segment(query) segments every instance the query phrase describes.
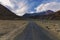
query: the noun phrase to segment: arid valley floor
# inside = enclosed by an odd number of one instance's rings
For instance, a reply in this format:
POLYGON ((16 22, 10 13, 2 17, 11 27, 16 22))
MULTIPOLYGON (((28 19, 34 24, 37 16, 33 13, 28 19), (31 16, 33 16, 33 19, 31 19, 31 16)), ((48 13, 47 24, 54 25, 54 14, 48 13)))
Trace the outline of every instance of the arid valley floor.
MULTIPOLYGON (((20 37, 22 37, 26 39, 16 39, 16 40, 44 40, 44 38, 46 36, 45 40, 51 40, 47 38, 51 38, 53 40, 54 39, 54 40, 60 40, 59 36, 60 37, 60 20, 40 20, 38 21, 38 20, 32 20, 32 21, 28 21, 28 20, 0 20, 0 40, 15 40, 16 37, 17 37, 17 35, 20 35, 21 34, 21 36, 20 37), (39 38, 40 36, 37 36, 38 34, 40 35, 40 32, 42 32, 41 34, 41 37, 42 37, 41 39, 37 39, 37 38, 39 38), (32 37, 32 35, 34 35, 32 39, 29 39, 29 36, 31 36, 32 37), (24 31, 26 28, 28 31, 24 31), (39 27, 41 28, 38 30, 39 27), (42 31, 44 31, 43 33, 42 31), (32 33, 32 35, 30 35, 32 33), (28 35, 27 37, 26 35, 28 35), (47 35, 44 35, 47 34, 47 35), (25 33, 25 35, 24 34, 25 33), (47 36, 49 36, 47 37, 47 36), (37 28, 37 29, 36 29, 37 28), (41 30, 40 30, 41 29, 41 30), (30 30, 30 31, 29 31, 30 30), (39 30, 40 30, 40 31, 39 30), (42 35, 43 34, 43 35, 42 35), (23 36, 22 35, 23 35, 23 36), (24 37, 25 36, 25 37, 24 37), (35 37, 36 36, 36 37, 35 37), (25 37, 26 37, 26 38, 25 37), (36 37, 37 37, 37 38, 36 37), (35 38, 36 38, 36 39, 35 38), (43 38, 43 39, 42 39, 43 38)), ((18 36, 19 37, 19 36, 18 36)))

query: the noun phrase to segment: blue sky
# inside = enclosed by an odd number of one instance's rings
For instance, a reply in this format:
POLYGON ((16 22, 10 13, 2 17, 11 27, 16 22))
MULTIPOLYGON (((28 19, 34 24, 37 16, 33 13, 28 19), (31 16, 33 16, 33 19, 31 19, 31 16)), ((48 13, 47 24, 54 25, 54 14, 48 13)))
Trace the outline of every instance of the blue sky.
POLYGON ((56 11, 60 10, 60 0, 0 0, 0 4, 2 4, 3 5, 16 14, 20 16, 24 15, 26 13, 31 13, 38 12, 36 13, 48 10, 56 11))

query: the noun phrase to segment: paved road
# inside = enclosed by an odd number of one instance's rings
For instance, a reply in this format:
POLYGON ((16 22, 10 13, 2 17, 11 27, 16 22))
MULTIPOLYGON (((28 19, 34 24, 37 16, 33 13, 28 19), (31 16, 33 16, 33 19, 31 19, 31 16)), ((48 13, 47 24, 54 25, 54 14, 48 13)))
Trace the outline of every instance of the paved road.
POLYGON ((34 22, 30 22, 26 27, 22 33, 16 36, 14 40, 54 40, 52 39, 44 32, 42 32, 46 30, 44 30, 36 24, 34 22))

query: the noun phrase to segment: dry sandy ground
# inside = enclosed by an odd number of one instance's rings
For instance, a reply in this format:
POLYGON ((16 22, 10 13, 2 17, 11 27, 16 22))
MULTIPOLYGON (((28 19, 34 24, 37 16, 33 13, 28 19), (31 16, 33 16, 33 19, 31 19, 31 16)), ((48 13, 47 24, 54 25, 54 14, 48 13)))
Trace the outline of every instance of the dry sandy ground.
POLYGON ((12 40, 10 37, 16 35, 25 28, 25 27, 28 22, 29 21, 21 20, 0 20, 0 40, 12 40), (9 39, 9 38, 10 38, 11 39, 9 39))
POLYGON ((60 40, 60 20, 41 20, 39 21, 34 21, 40 26, 41 26, 54 36, 60 40))

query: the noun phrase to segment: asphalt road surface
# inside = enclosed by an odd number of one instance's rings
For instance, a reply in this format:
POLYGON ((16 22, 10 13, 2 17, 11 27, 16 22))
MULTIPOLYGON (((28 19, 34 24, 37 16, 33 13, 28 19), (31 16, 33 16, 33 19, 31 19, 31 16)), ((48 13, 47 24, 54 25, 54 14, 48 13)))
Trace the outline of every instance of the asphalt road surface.
POLYGON ((39 26, 33 22, 30 22, 26 27, 22 33, 16 36, 14 40, 54 40, 48 36, 45 32, 45 30, 44 30, 39 26), (44 31, 44 32, 43 33, 43 31, 44 31))

